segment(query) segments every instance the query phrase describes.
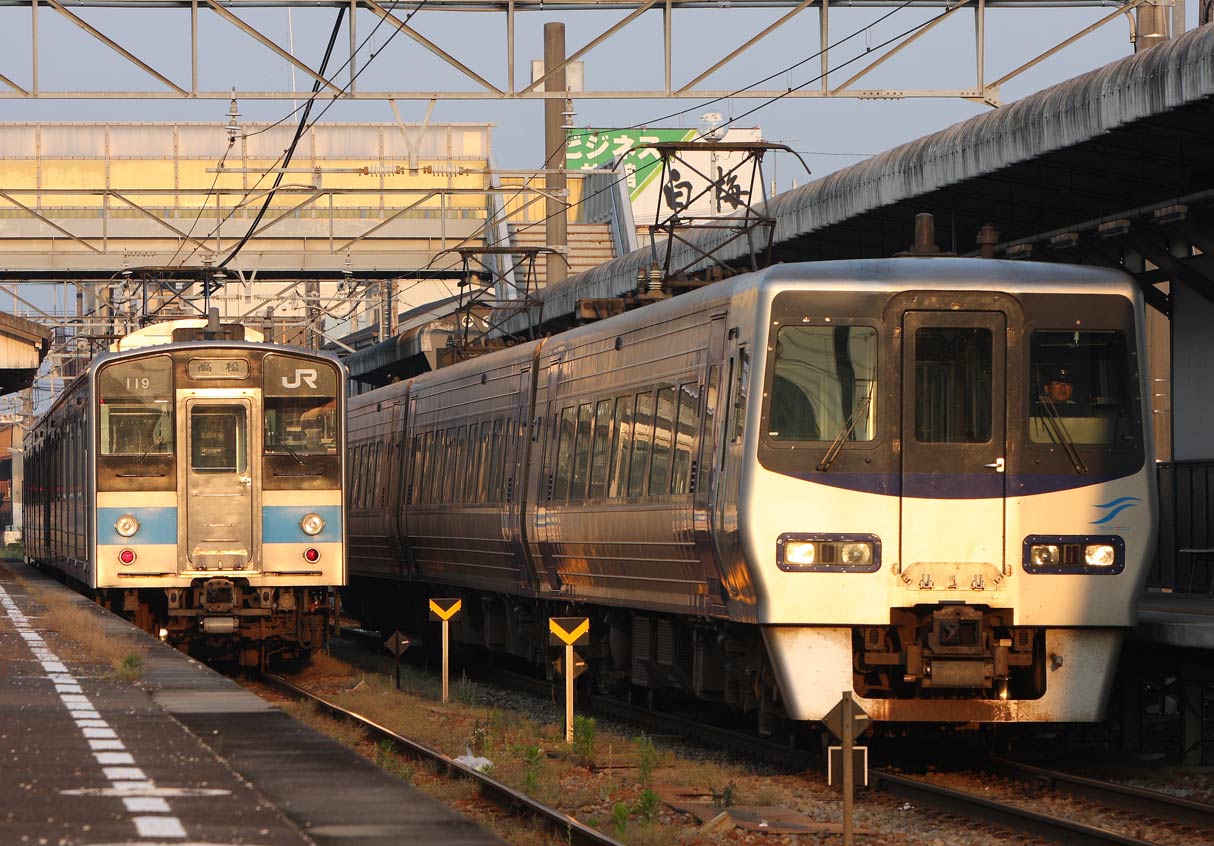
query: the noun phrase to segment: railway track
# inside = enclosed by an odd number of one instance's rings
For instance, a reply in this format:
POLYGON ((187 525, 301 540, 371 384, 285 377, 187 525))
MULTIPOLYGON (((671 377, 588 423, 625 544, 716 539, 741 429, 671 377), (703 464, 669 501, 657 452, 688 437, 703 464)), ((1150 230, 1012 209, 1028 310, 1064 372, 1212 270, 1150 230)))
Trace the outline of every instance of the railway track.
POLYGON ((560 811, 542 804, 524 793, 510 787, 486 774, 465 766, 444 754, 397 733, 354 712, 339 706, 276 675, 263 674, 258 677, 260 681, 300 699, 311 703, 333 716, 356 723, 375 739, 391 741, 405 754, 420 760, 432 763, 452 777, 472 779, 476 784, 482 796, 512 814, 538 821, 562 842, 575 846, 624 846, 619 841, 588 826, 560 811))
POLYGON ((1076 775, 1001 758, 990 758, 984 764, 984 769, 993 773, 1017 780, 1036 783, 1057 792, 1095 801, 1156 819, 1179 823, 1208 832, 1210 841, 1214 843, 1214 805, 1199 802, 1154 791, 1076 775))
MULTIPOLYGON (((1077 846, 1158 846, 1155 842, 971 792, 878 768, 871 768, 870 783, 893 798, 948 815, 981 821, 1010 831, 1026 834, 1039 841, 1077 846)), ((1155 792, 1026 765, 1001 758, 982 762, 982 770, 1020 781, 1165 823, 1199 829, 1210 834, 1204 842, 1214 842, 1214 806, 1155 792)), ((636 706, 616 699, 598 696, 583 698, 578 710, 640 727, 652 733, 676 735, 786 769, 797 770, 822 770, 821 755, 726 728, 636 706)), ((510 671, 495 669, 476 673, 477 679, 545 696, 551 695, 552 683, 510 671)))
MULTIPOLYGON (((892 797, 943 813, 974 819, 1053 842, 1075 846, 1155 846, 1154 842, 1017 805, 881 769, 870 769, 870 783, 892 797)), ((1019 781, 1030 781, 1054 790, 1169 823, 1175 823, 1211 831, 1210 842, 1214 842, 1214 807, 1149 791, 1048 770, 1001 759, 992 759, 989 769, 1019 781)), ((609 698, 593 697, 587 706, 594 714, 642 726, 654 732, 688 737, 706 744, 791 769, 821 769, 822 761, 810 752, 721 727, 687 720, 683 717, 652 711, 609 698)), ((547 691, 552 685, 512 673, 493 670, 492 678, 537 692, 547 691)))

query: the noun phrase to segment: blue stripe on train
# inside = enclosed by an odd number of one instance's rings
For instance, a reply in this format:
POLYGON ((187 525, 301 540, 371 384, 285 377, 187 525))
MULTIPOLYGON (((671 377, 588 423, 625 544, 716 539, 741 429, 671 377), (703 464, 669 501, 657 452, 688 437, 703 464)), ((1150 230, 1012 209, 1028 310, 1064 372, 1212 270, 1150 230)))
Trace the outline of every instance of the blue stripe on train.
POLYGON ((177 544, 177 507, 102 507, 97 509, 97 541, 99 545, 172 544, 177 544), (124 538, 118 534, 114 527, 115 522, 123 515, 132 515, 139 521, 140 528, 132 538, 124 538))
POLYGON ((272 543, 333 543, 340 542, 342 538, 341 507, 336 505, 318 506, 263 506, 262 542, 267 544, 272 543), (307 513, 316 513, 324 519, 325 527, 318 535, 309 537, 300 527, 300 521, 307 513))

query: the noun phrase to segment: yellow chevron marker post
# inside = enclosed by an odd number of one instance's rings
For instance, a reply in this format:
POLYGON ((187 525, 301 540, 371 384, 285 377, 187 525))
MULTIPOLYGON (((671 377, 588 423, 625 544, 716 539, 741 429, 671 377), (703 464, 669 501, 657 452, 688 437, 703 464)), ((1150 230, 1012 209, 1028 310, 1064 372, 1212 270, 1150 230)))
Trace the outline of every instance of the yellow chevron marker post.
POLYGON ((578 673, 575 668, 574 646, 589 644, 589 634, 590 622, 588 617, 549 617, 550 644, 565 646, 564 669, 566 700, 566 742, 572 745, 573 739, 574 706, 573 683, 575 677, 578 673))
POLYGON ((441 621, 442 631, 442 702, 447 704, 449 696, 449 625, 451 618, 457 614, 462 608, 462 599, 456 598, 430 598, 429 603, 429 616, 431 621, 441 621))

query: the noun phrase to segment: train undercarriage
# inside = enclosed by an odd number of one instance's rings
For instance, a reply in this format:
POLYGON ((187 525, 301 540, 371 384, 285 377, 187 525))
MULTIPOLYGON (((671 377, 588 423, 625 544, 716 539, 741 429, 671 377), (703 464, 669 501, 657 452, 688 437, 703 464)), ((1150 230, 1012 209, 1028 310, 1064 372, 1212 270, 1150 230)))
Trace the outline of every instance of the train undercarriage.
MULTIPOLYGON (((452 621, 453 644, 513 656, 550 672, 555 650, 549 646, 547 617, 585 614, 591 618, 591 644, 578 650, 589 669, 579 682, 607 692, 645 698, 656 704, 668 698, 690 697, 757 720, 761 733, 770 733, 792 722, 760 627, 713 619, 685 617, 591 605, 570 606, 499 594, 472 594, 456 589, 356 579, 342 606, 366 626, 386 633, 398 629, 415 634, 428 633, 427 598, 445 590, 449 596, 463 595, 463 613, 452 621)), ((852 627, 852 676, 855 695, 867 700, 968 701, 985 704, 1015 699, 1034 700, 1044 692, 1047 665, 1044 630, 1010 626, 1011 611, 960 605, 891 610, 891 625, 852 627)))
POLYGON ((244 667, 263 667, 272 661, 304 658, 323 646, 331 632, 333 592, 326 588, 297 587, 281 588, 250 586, 247 579, 212 578, 195 580, 189 587, 134 590, 101 590, 100 603, 154 636, 202 660, 233 661, 244 667))
POLYGON ((1011 626, 1013 611, 960 604, 891 609, 891 625, 856 627, 853 632, 854 684, 856 693, 864 698, 889 699, 975 698, 1007 700, 1038 699, 1045 691, 1045 671, 1044 638, 1036 628, 1011 626))

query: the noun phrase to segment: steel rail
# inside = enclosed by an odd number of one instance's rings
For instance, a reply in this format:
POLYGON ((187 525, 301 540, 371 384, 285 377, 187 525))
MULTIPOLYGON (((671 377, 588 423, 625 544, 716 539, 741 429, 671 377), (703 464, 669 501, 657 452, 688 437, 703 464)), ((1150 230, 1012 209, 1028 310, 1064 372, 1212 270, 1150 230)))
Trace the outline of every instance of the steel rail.
POLYGON ((1162 820, 1182 823, 1214 833, 1214 805, 1174 796, 1156 791, 1075 775, 1001 758, 995 757, 986 761, 983 767, 996 774, 1023 781, 1038 782, 1055 791, 1093 800, 1162 820))
POLYGON ((416 758, 435 763, 444 769, 448 775, 469 778, 477 783, 481 795, 515 815, 531 817, 540 821, 564 842, 577 846, 624 846, 620 842, 586 825, 556 809, 551 808, 489 776, 457 762, 444 754, 397 733, 363 716, 328 701, 274 674, 260 674, 259 679, 291 694, 312 703, 334 715, 360 724, 369 734, 395 743, 406 753, 416 758))
MULTIPOLYGON (((870 784, 881 787, 888 794, 934 810, 972 819, 980 819, 1010 830, 1030 833, 1067 846, 1156 846, 1151 842, 959 790, 948 788, 878 769, 869 769, 870 784)), ((612 699, 592 696, 585 707, 595 714, 640 724, 657 731, 693 738, 709 744, 784 767, 800 770, 823 768, 823 761, 806 751, 744 733, 663 713, 654 712, 612 699)), ((493 677, 539 690, 538 679, 529 684, 516 674, 494 671, 493 677)), ((550 688, 550 684, 542 683, 544 690, 550 688)))
POLYGON ((892 795, 930 807, 936 810, 959 815, 972 819, 981 819, 1002 827, 1047 838, 1056 842, 1076 846, 1155 846, 1154 842, 1143 840, 1071 820, 1035 811, 1013 804, 942 786, 881 770, 870 770, 870 782, 875 783, 892 795))
MULTIPOLYGON (((988 822, 1013 831, 1030 833, 1067 846, 1157 846, 1151 842, 964 791, 938 785, 879 769, 869 769, 870 784, 881 787, 886 793, 936 811, 988 822)), ((636 706, 607 697, 587 696, 579 707, 593 714, 639 725, 656 732, 687 737, 755 759, 794 770, 823 770, 822 758, 807 751, 742 732, 636 706)), ((552 683, 513 672, 496 669, 476 674, 482 678, 543 695, 551 691, 552 683)), ((1156 819, 1189 822, 1176 814, 1161 815, 1157 805, 1154 811, 1144 813, 1156 819)), ((358 636, 366 637, 370 634, 359 631, 358 636)))

